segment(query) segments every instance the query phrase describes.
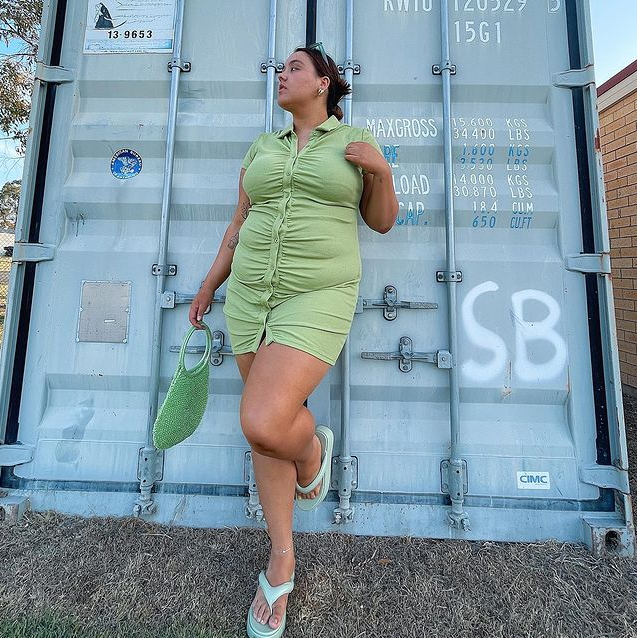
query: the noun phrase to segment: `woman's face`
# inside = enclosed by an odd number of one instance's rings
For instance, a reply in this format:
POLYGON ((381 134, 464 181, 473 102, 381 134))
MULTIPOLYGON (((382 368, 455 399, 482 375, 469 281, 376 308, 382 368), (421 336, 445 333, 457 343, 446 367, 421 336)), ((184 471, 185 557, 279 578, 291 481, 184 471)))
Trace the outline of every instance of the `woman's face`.
POLYGON ((304 52, 294 52, 289 56, 284 65, 283 71, 279 74, 278 105, 288 111, 297 105, 310 104, 318 99, 318 89, 323 88, 326 92, 330 80, 326 77, 319 77, 309 55, 304 52))

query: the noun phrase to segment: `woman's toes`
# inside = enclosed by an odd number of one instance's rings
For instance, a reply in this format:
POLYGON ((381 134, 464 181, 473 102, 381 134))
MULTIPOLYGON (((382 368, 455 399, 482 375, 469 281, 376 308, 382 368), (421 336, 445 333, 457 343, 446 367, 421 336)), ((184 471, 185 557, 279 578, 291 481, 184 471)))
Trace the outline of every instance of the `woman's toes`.
POLYGON ((283 613, 278 605, 275 604, 275 607, 273 611, 272 615, 269 620, 269 624, 271 628, 275 629, 279 627, 282 617, 283 613))

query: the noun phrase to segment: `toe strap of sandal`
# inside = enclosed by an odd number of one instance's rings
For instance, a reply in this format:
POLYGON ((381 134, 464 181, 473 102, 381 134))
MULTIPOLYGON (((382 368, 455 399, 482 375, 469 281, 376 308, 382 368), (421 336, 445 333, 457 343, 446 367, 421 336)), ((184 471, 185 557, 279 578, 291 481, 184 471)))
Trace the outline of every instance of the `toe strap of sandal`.
POLYGON ((282 596, 291 592, 294 587, 293 581, 289 581, 278 586, 271 586, 265 575, 265 571, 261 571, 259 575, 258 580, 271 611, 275 602, 282 596))
POLYGON ((296 490, 300 493, 307 494, 313 491, 321 482, 326 474, 327 466, 331 461, 331 456, 327 454, 329 446, 329 441, 327 437, 321 429, 317 428, 316 433, 321 443, 321 464, 318 472, 313 481, 308 486, 302 486, 296 483, 296 490))

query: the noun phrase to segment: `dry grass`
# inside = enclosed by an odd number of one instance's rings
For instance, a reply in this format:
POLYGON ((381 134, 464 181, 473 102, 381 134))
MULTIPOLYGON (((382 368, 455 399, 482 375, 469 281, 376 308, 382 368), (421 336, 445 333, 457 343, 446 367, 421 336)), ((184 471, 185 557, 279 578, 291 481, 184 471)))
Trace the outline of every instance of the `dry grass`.
MULTIPOLYGON (((523 544, 400 538, 354 537, 338 534, 296 534, 297 568, 296 587, 289 600, 286 638, 321 638, 347 636, 351 638, 447 638, 637 638, 637 559, 594 558, 585 547, 554 542, 523 544)), ((0 637, 5 638, 208 638, 244 636, 245 616, 255 591, 257 573, 267 563, 269 545, 265 531, 252 529, 209 530, 160 526, 135 519, 65 517, 51 512, 28 514, 17 527, 0 527, 0 637)), ((631 451, 637 454, 637 401, 626 397, 627 427, 631 451)), ((636 472, 632 471, 632 487, 637 488, 636 472)))

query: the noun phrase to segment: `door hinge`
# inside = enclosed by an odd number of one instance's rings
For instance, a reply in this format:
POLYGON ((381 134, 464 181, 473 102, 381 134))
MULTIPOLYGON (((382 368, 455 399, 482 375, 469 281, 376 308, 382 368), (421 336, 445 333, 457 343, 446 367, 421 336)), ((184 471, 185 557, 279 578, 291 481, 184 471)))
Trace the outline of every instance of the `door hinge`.
POLYGON ((607 253, 595 253, 593 254, 584 254, 570 255, 565 258, 565 269, 572 271, 585 273, 606 274, 611 274, 610 255, 607 253))
POLYGON ((614 466, 595 465, 587 467, 581 467, 579 471, 580 480, 585 483, 599 487, 604 488, 617 490, 624 494, 630 494, 628 471, 620 469, 614 466))
POLYGON ((557 73, 553 75, 553 84, 555 87, 566 88, 579 88, 594 84, 595 80, 594 66, 592 64, 582 69, 572 69, 562 72, 557 73))
POLYGON ((16 242, 13 249, 12 262, 37 262, 53 260, 55 256, 55 245, 36 243, 16 242))
POLYGON ((43 83, 56 84, 70 83, 75 81, 75 72, 73 69, 69 69, 59 66, 55 66, 47 65, 42 62, 37 62, 36 64, 35 79, 43 83))
POLYGON ((0 445, 0 467, 6 467, 20 465, 32 461, 34 450, 33 446, 19 444, 11 445, 0 445))

